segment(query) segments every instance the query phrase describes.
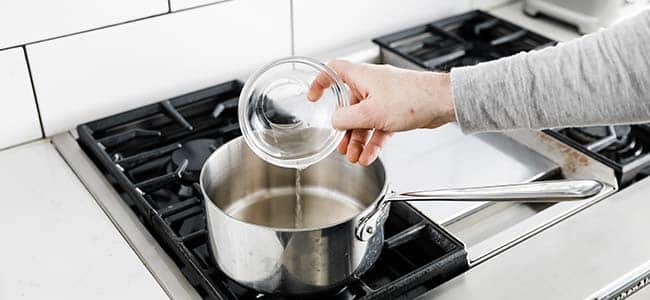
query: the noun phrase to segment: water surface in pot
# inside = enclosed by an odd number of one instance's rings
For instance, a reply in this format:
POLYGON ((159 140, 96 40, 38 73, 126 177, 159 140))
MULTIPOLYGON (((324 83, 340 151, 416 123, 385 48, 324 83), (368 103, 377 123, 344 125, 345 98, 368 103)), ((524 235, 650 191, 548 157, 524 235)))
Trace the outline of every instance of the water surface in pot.
POLYGON ((320 187, 308 186, 302 188, 300 195, 301 214, 296 214, 296 196, 294 187, 280 187, 258 191, 249 195, 225 209, 225 213, 241 221, 258 225, 276 228, 316 228, 336 224, 347 220, 360 213, 365 206, 355 199, 339 192, 320 187))

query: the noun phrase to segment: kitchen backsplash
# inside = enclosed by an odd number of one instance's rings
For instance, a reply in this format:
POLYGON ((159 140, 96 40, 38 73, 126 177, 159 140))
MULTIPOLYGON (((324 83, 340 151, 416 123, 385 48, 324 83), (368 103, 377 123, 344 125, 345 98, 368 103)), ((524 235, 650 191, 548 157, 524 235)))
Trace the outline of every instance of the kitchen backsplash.
POLYGON ((40 138, 42 135, 35 103, 32 90, 24 53, 22 48, 7 49, 9 50, 0 51, 0 102, 3 106, 0 109, 0 148, 6 147, 29 140, 40 138))
POLYGON ((309 55, 319 54, 396 30, 479 7, 484 8, 508 1, 459 0, 455 1, 431 0, 361 0, 357 1, 329 0, 235 0, 228 1, 200 0, 69 0, 59 1, 8 0, 0 2, 0 101, 3 105, 0 115, 0 149, 20 143, 66 131, 80 123, 191 91, 233 78, 240 78, 267 61, 292 54, 309 55))

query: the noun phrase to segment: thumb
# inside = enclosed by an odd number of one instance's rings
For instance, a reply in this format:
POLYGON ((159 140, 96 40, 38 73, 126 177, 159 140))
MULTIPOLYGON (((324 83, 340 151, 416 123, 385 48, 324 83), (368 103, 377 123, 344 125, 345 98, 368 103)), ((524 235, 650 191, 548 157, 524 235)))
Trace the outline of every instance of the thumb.
POLYGON ((373 129, 378 122, 372 118, 372 108, 369 104, 369 101, 362 101, 362 102, 346 107, 340 107, 334 112, 332 121, 333 127, 339 130, 362 129, 373 129))

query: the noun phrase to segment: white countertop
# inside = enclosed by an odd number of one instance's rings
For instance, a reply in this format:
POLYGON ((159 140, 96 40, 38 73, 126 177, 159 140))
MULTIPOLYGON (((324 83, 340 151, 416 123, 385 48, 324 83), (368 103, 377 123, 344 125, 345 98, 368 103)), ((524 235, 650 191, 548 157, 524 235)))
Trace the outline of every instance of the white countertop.
POLYGON ((0 299, 168 299, 166 294, 58 153, 49 141, 39 141, 0 152, 0 185, 4 190, 0 205, 0 231, 2 250, 0 257, 0 299))

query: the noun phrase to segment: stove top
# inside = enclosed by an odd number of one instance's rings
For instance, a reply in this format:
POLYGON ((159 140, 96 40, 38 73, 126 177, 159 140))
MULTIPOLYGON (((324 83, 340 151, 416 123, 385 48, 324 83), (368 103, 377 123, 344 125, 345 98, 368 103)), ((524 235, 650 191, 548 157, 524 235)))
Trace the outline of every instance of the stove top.
POLYGON ((576 128, 567 128, 547 130, 544 132, 570 145, 609 166, 615 171, 620 187, 623 188, 636 181, 650 175, 650 124, 637 124, 633 125, 600 126, 576 128))
MULTIPOLYGON (((436 71, 449 71, 452 67, 466 66, 509 56, 522 51, 528 51, 543 48, 557 43, 553 40, 481 11, 473 11, 387 35, 374 40, 385 52, 398 58, 393 63, 400 65, 402 61, 411 62, 406 67, 413 67, 436 71)), ((616 173, 619 185, 622 188, 637 180, 650 174, 650 124, 639 125, 603 126, 546 130, 546 133, 572 146, 611 167, 616 173)))
POLYGON ((472 65, 512 55, 519 52, 542 48, 557 43, 552 40, 481 11, 472 11, 467 13, 398 32, 374 39, 374 41, 384 49, 398 55, 416 65, 429 70, 448 71, 454 67, 472 65))
MULTIPOLYGON (((244 287, 231 280, 221 272, 212 259, 208 246, 208 234, 198 179, 201 167, 209 155, 227 141, 241 135, 237 121, 237 103, 242 84, 236 80, 78 126, 79 144, 97 165, 112 185, 175 262, 200 295, 207 299, 284 299, 280 296, 262 294, 244 287)), ((425 292, 468 269, 466 252, 461 242, 406 203, 394 203, 385 226, 386 240, 379 260, 370 270, 336 295, 321 295, 328 299, 381 299, 412 298, 425 292)))

